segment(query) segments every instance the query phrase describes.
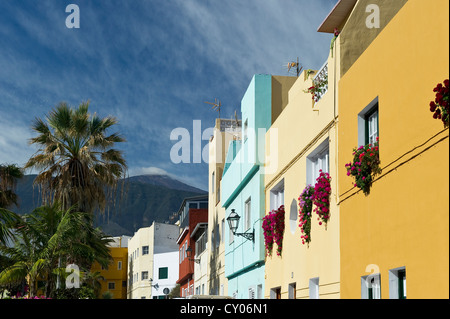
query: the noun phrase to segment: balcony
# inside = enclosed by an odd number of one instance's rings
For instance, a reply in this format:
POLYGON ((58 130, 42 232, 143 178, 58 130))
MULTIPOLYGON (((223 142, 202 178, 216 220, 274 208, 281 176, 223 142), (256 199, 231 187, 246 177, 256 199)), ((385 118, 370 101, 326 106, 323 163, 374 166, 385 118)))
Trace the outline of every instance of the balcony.
POLYGON ((328 62, 326 62, 317 73, 314 77, 312 81, 315 88, 314 93, 314 105, 316 105, 323 96, 324 96, 328 89, 328 62))

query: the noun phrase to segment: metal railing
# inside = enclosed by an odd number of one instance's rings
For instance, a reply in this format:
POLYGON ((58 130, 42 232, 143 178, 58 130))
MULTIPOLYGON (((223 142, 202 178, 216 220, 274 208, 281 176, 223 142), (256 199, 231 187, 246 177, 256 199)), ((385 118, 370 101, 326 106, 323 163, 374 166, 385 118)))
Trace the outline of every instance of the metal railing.
POLYGON ((328 63, 326 62, 317 73, 314 77, 313 80, 313 85, 316 87, 320 87, 315 91, 314 98, 316 104, 323 96, 327 91, 328 89, 328 63))

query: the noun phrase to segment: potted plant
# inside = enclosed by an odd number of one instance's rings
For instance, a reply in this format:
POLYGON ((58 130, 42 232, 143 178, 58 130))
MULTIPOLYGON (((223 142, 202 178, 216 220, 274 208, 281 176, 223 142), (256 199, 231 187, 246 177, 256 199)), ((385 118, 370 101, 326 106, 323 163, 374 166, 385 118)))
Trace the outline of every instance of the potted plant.
POLYGON ((277 255, 281 257, 282 247, 282 243, 284 234, 285 222, 285 214, 284 205, 281 205, 277 210, 273 210, 264 216, 262 226, 263 230, 265 247, 267 256, 271 256, 274 242, 277 244, 277 255))
POLYGON ((302 235, 301 236, 302 244, 309 244, 311 240, 311 221, 312 209, 314 197, 314 187, 311 185, 307 185, 303 191, 298 199, 299 201, 299 226, 301 230, 302 235))
POLYGON ((316 179, 316 183, 314 187, 313 203, 315 207, 314 210, 318 215, 319 225, 322 225, 322 222, 325 223, 325 228, 330 217, 330 206, 331 184, 330 186, 331 179, 330 174, 320 171, 319 177, 316 179))
POLYGON ((443 83, 438 83, 437 85, 433 90, 434 93, 436 91, 435 100, 430 102, 430 111, 434 113, 432 118, 441 120, 444 124, 444 128, 449 126, 449 79, 445 79, 443 83))
POLYGON ((345 164, 347 171, 347 176, 353 176, 355 179, 354 187, 359 187, 363 191, 365 195, 368 195, 375 176, 381 173, 379 153, 379 139, 377 136, 376 141, 373 145, 369 144, 362 146, 353 149, 353 162, 345 164))
POLYGON ((307 89, 302 91, 305 93, 309 93, 312 95, 312 99, 317 103, 322 95, 326 92, 328 84, 328 77, 326 74, 323 78, 313 81, 313 85, 307 89))

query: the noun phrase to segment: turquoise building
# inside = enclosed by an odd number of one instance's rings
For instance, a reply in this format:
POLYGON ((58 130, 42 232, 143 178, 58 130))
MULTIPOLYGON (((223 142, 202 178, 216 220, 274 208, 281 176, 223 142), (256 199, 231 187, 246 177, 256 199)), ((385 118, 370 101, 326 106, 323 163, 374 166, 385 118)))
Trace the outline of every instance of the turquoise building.
POLYGON ((296 77, 288 77, 265 75, 254 75, 241 102, 242 128, 242 138, 230 142, 227 153, 221 184, 221 200, 226 211, 225 215, 227 219, 233 212, 239 216, 238 228, 233 233, 226 222, 225 241, 225 275, 228 280, 228 294, 239 299, 263 298, 264 288, 264 270, 265 258, 264 239, 262 229, 262 219, 265 214, 264 169, 265 147, 265 134, 287 103, 287 92, 295 81, 296 77))

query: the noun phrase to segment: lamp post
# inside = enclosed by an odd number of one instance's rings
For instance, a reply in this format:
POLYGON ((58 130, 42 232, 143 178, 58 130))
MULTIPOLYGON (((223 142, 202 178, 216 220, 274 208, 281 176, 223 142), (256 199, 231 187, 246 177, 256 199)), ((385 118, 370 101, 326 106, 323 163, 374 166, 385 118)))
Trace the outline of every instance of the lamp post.
POLYGON ((255 238, 255 229, 253 228, 252 232, 239 233, 235 233, 238 228, 240 217, 235 211, 235 209, 231 209, 231 212, 227 220, 229 227, 233 234, 234 235, 241 236, 245 238, 254 242, 255 238))
POLYGON ((190 245, 186 250, 186 253, 188 258, 196 263, 200 264, 200 259, 192 258, 190 258, 192 253, 192 249, 190 245))
POLYGON ((149 279, 151 287, 155 288, 157 291, 159 288, 159 287, 158 283, 154 284, 152 284, 153 280, 152 278, 149 279))

